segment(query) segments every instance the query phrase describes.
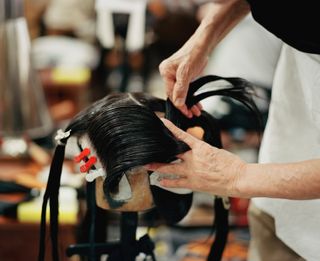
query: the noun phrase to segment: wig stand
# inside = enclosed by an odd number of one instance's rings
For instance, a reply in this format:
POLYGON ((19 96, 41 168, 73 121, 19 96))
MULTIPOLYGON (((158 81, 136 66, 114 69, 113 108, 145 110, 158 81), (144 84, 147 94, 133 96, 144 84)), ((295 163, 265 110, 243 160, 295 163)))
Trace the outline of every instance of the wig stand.
POLYGON ((120 241, 101 243, 95 242, 95 235, 96 229, 95 225, 96 215, 95 186, 95 182, 87 183, 87 195, 88 211, 90 212, 91 220, 89 236, 89 242, 81 244, 71 245, 67 248, 66 253, 68 257, 75 255, 85 256, 91 261, 100 260, 101 255, 108 255, 108 261, 134 261, 139 254, 141 253, 146 256, 150 256, 155 261, 155 257, 153 252, 154 248, 154 244, 147 234, 142 237, 138 240, 136 238, 136 232, 138 224, 138 212, 121 212, 120 231, 120 241))

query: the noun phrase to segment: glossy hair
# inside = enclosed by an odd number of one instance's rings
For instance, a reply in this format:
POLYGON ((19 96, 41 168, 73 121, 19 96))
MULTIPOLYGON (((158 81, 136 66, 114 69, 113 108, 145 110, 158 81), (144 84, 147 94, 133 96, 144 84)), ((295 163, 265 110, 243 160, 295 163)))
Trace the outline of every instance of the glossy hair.
MULTIPOLYGON (((163 100, 144 93, 119 93, 109 95, 93 104, 75 116, 64 132, 70 131, 70 136, 80 137, 87 135, 101 163, 107 174, 103 187, 105 196, 111 208, 119 207, 126 202, 113 199, 112 194, 117 192, 120 180, 128 171, 152 162, 160 162, 167 163, 175 160, 177 155, 190 149, 187 144, 179 140, 170 132, 154 112, 165 112, 165 118, 170 120, 178 127, 184 130, 196 126, 202 127, 204 131, 203 140, 212 145, 221 148, 220 132, 217 120, 203 110, 200 117, 187 118, 178 110, 174 107, 170 100, 163 100)), ((252 86, 246 81, 239 78, 225 78, 217 76, 205 76, 194 81, 190 85, 186 103, 189 108, 205 98, 216 95, 222 95, 234 98, 242 103, 257 116, 259 115, 258 109, 252 99, 252 86), (222 80, 225 86, 214 90, 210 89, 200 93, 195 93, 205 84, 222 80)), ((54 154, 50 171, 48 183, 43 202, 39 260, 43 260, 44 255, 45 223, 45 217, 47 202, 50 201, 50 226, 53 252, 53 259, 58 260, 56 231, 58 226, 58 193, 65 146, 69 136, 59 141, 63 144, 58 145, 54 154)), ((155 204, 159 211, 169 223, 176 223, 186 215, 191 205, 192 199, 192 194, 180 195, 164 190, 158 187, 151 186, 155 204)))

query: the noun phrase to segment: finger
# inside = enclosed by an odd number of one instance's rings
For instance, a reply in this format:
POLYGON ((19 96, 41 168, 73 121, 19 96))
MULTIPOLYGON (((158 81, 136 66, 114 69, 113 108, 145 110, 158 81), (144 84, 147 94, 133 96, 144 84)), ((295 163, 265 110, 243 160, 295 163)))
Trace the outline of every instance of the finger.
POLYGON ((185 65, 180 65, 177 70, 176 75, 176 82, 174 86, 173 93, 173 102, 176 107, 181 108, 185 103, 186 98, 190 80, 189 78, 188 67, 185 65))
POLYGON ((161 163, 151 163, 144 166, 147 170, 156 171, 160 173, 161 174, 173 174, 182 177, 184 177, 183 170, 184 172, 184 168, 181 163, 177 164, 178 163, 167 163, 169 164, 161 163))
POLYGON ((159 66, 159 71, 161 76, 165 83, 166 91, 166 93, 170 100, 173 101, 173 91, 176 80, 176 66, 175 66, 167 60, 162 61, 159 66))
POLYGON ((177 139, 182 141, 184 142, 192 148, 195 143, 198 140, 191 135, 176 127, 173 123, 166 119, 162 118, 161 119, 164 124, 172 133, 177 139))
POLYGON ((186 83, 179 81, 179 82, 177 81, 174 86, 173 89, 173 100, 172 100, 175 106, 180 109, 181 108, 184 106, 185 106, 185 102, 188 89, 185 85, 186 85, 186 83))
POLYGON ((150 163, 148 164, 147 164, 143 166, 146 170, 155 171, 160 167, 167 164, 163 163, 150 163))
POLYGON ((175 156, 177 159, 180 159, 180 163, 184 160, 186 159, 186 153, 187 155, 189 151, 187 151, 187 152, 179 154, 175 156))
POLYGON ((169 179, 163 179, 160 181, 160 185, 164 187, 173 188, 187 188, 188 186, 188 180, 185 178, 180 178, 178 179, 173 179, 175 180, 169 179))
POLYGON ((188 109, 186 105, 185 104, 181 107, 177 107, 186 117, 191 118, 193 117, 193 115, 191 111, 189 110, 188 109))
POLYGON ((171 101, 173 100, 173 90, 175 82, 174 80, 170 79, 164 79, 166 91, 167 96, 168 96, 171 101))
POLYGON ((172 65, 174 64, 170 62, 170 59, 166 59, 164 60, 160 63, 158 69, 159 67, 159 72, 162 77, 164 78, 168 75, 168 71, 169 73, 175 66, 172 65))
POLYGON ((201 111, 200 110, 197 106, 198 105, 194 105, 193 107, 192 105, 191 111, 193 115, 199 117, 201 115, 201 111))
POLYGON ((198 110, 203 110, 203 107, 201 103, 200 102, 195 105, 200 109, 198 110))

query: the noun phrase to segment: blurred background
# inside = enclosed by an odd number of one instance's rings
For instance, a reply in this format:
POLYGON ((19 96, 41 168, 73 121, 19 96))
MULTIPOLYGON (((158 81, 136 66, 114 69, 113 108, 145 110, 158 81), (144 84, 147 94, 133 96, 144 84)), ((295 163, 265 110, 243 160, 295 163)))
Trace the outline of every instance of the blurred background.
MULTIPOLYGON (((160 62, 178 50, 196 29, 212 1, 199 0, 30 0, 0 0, 0 247, 0 261, 35 260, 37 256, 41 198, 44 190, 52 154, 55 145, 53 138, 57 130, 64 127, 75 114, 93 102, 112 92, 146 92, 165 99, 165 87, 157 69, 160 62)), ((215 74, 226 77, 234 76, 245 78, 253 83, 257 94, 256 101, 263 117, 263 125, 267 117, 274 68, 279 50, 279 42, 261 27, 254 23, 250 14, 222 41, 212 54, 204 74, 215 74)), ((158 260, 205 260, 212 239, 213 203, 212 196, 195 193, 192 209, 186 218, 174 227, 148 223, 148 213, 143 213, 138 231, 142 233, 150 227, 149 232, 156 244, 155 252, 158 260)), ((77 151, 75 141, 67 145, 65 164, 63 168, 60 213, 60 239, 62 254, 70 244, 82 242, 86 240, 86 194, 83 176, 72 160, 77 151)), ((219 119, 221 123, 224 148, 237 154, 248 162, 256 162, 260 139, 256 131, 256 123, 250 112, 238 103, 228 98, 207 98, 203 103, 204 109, 219 119)), ((231 198, 231 231, 224 260, 246 260, 248 244, 250 237, 246 215, 249 199, 231 198)), ((105 220, 101 226, 101 240, 109 241, 119 237, 118 214, 100 210, 105 220)), ((87 260, 79 256, 66 257, 62 260, 87 260)))

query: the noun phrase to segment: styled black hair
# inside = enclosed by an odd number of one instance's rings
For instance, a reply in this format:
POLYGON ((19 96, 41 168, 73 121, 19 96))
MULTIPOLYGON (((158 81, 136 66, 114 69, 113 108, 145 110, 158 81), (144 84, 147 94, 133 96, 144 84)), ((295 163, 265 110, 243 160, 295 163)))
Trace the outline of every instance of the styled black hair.
MULTIPOLYGON (((80 137, 87 135, 107 175, 105 179, 103 188, 106 199, 110 207, 116 210, 127 202, 114 199, 112 195, 118 191, 118 186, 121 179, 127 172, 143 165, 154 162, 168 163, 176 159, 177 155, 189 150, 188 145, 174 137, 154 112, 164 112, 167 119, 183 130, 199 125, 204 131, 203 140, 212 145, 221 148, 220 132, 217 120, 203 110, 200 117, 187 118, 176 108, 169 99, 163 100, 144 93, 118 93, 109 95, 93 104, 75 116, 64 131, 65 136, 60 137, 52 160, 47 187, 44 195, 42 209, 39 260, 44 260, 45 242, 46 214, 47 203, 50 202, 50 224, 53 260, 59 260, 57 232, 58 228, 58 194, 60 183, 61 172, 64 156, 65 146, 70 136, 80 137)), ((222 95, 234 98, 242 103, 258 117, 259 112, 252 98, 252 86, 242 78, 226 78, 210 75, 194 80, 190 85, 186 103, 189 108, 205 98, 216 95, 222 95), (196 93, 199 89, 208 82, 224 81, 224 87, 217 89, 209 89, 196 93)), ((153 195, 155 206, 169 224, 177 223, 188 213, 192 202, 192 193, 183 195, 174 193, 151 185, 151 191, 153 195)), ((219 246, 224 247, 226 240, 225 233, 219 246)), ((221 257, 222 252, 216 254, 221 257)))

